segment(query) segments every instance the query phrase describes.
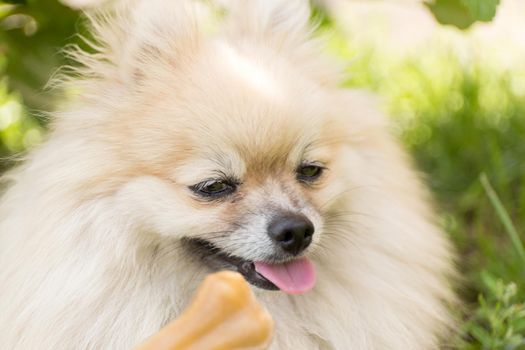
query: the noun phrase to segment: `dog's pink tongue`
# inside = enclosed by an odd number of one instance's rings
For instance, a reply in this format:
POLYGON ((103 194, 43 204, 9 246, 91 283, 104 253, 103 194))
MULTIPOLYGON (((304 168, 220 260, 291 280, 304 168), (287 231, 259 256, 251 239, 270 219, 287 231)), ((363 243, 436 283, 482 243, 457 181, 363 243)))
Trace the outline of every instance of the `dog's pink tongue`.
POLYGON ((304 293, 312 289, 316 281, 316 275, 314 266, 312 262, 305 257, 282 264, 272 264, 261 262, 254 262, 256 271, 274 284, 283 291, 290 294, 299 294, 304 293))

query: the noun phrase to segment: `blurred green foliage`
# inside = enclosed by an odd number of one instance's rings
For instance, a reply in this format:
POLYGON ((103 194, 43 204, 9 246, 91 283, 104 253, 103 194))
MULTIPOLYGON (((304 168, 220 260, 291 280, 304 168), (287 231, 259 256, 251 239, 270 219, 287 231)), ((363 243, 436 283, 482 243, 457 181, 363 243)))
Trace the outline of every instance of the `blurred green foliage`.
POLYGON ((5 56, 6 64, 3 71, 9 76, 9 86, 22 94, 25 104, 31 108, 51 108, 49 97, 42 93, 42 88, 48 80, 52 72, 66 62, 63 56, 59 54, 59 50, 66 44, 79 41, 75 35, 78 31, 79 14, 67 7, 62 5, 55 0, 25 0, 9 1, 9 5, 5 0, 0 2, 0 53, 5 56))
POLYGON ((43 111, 53 110, 55 103, 55 95, 43 89, 51 75, 61 66, 68 62, 59 52, 64 45, 81 42, 75 34, 82 30, 79 19, 79 13, 62 5, 55 0, 22 0, 6 1, 0 0, 0 157, 6 160, 0 163, 0 171, 11 164, 8 157, 36 144, 41 140, 46 122, 43 111))
MULTIPOLYGON (((459 291, 467 305, 462 327, 454 346, 463 349, 525 349, 525 314, 525 268, 501 218, 478 178, 485 173, 501 203, 522 243, 524 239, 525 216, 525 68, 503 66, 474 56, 461 58, 448 47, 436 43, 421 53, 395 58, 380 50, 378 43, 362 44, 339 32, 328 16, 317 7, 316 14, 322 24, 321 29, 332 31, 329 52, 351 63, 348 80, 343 84, 348 87, 364 87, 374 90, 385 100, 388 111, 393 117, 393 129, 412 153, 436 196, 442 225, 450 234, 457 246, 460 258, 458 266, 465 277, 464 285, 459 291)), ((66 61, 58 52, 63 45, 80 42, 74 34, 84 31, 78 14, 53 0, 0 1, 0 157, 11 156, 39 142, 45 129, 45 120, 37 111, 54 109, 54 96, 42 89, 53 72, 66 61)), ((476 20, 487 21, 494 16, 499 0, 436 0, 428 4, 440 22, 466 27, 476 20)), ((4 169, 10 162, 4 161, 0 164, 4 169)))

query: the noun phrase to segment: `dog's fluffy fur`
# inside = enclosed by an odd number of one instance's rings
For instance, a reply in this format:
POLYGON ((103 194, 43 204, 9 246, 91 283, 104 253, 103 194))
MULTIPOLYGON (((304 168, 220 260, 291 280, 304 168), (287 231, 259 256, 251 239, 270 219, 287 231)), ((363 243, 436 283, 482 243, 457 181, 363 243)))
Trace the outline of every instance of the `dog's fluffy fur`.
POLYGON ((384 120, 366 94, 339 89, 337 68, 319 55, 319 40, 311 39, 308 5, 300 1, 233 0, 226 11, 203 20, 203 7, 188 1, 137 0, 93 16, 96 54, 74 53, 82 64, 71 81, 80 93, 73 105, 56 114, 48 140, 28 155, 26 161, 3 178, 10 183, 0 205, 0 343, 4 349, 130 349, 174 318, 185 306, 208 269, 180 244, 181 238, 194 237, 204 238, 225 251, 254 261, 268 248, 263 227, 267 208, 301 211, 317 226, 313 242, 306 252, 317 267, 318 282, 312 291, 296 296, 252 287, 275 320, 276 328, 272 349, 436 349, 452 322, 446 305, 455 299, 447 281, 453 272, 451 250, 445 236, 436 226, 423 189, 405 154, 389 135, 384 120), (201 201, 187 188, 218 173, 240 178, 239 195, 220 201, 201 201), (293 174, 296 165, 305 160, 322 162, 328 168, 320 181, 309 187, 297 182, 293 174))

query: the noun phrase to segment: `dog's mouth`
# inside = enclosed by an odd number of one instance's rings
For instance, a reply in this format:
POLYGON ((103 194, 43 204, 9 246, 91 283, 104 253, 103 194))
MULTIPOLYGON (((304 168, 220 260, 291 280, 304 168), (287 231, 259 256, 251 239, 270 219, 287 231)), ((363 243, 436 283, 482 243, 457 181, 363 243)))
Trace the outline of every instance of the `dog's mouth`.
POLYGON ((251 284, 259 288, 269 290, 281 290, 289 294, 301 294, 307 292, 315 285, 316 277, 314 266, 308 258, 299 258, 289 261, 277 263, 272 263, 260 261, 252 261, 228 254, 207 241, 199 239, 188 239, 185 242, 190 250, 206 265, 214 271, 227 269, 239 272, 251 284))

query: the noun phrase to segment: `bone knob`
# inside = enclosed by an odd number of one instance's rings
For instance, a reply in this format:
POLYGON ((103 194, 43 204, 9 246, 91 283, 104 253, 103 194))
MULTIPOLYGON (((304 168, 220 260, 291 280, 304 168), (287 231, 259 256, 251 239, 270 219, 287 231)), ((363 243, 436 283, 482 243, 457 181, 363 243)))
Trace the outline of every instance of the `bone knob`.
POLYGON ((237 272, 223 271, 208 276, 200 286, 192 302, 182 315, 148 339, 135 350, 253 350, 266 349, 269 345, 273 329, 273 321, 265 309, 258 303, 244 278, 237 272))

